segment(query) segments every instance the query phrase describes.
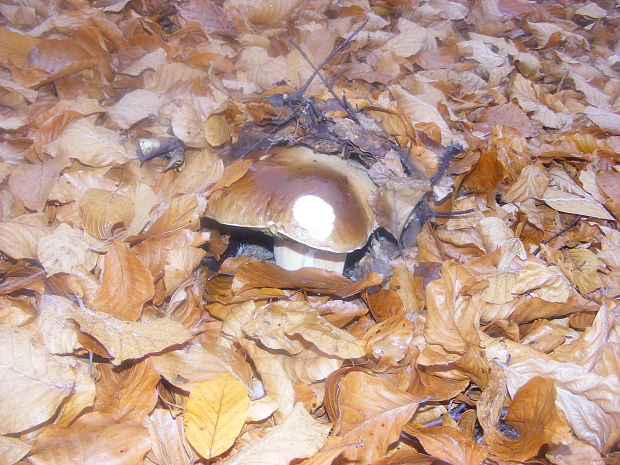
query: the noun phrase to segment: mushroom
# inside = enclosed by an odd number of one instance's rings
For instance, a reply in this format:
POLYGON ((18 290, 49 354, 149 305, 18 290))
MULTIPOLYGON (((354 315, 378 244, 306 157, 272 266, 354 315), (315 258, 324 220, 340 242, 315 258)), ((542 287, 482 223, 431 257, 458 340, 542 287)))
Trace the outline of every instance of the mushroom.
POLYGON ((342 159, 336 155, 321 154, 302 146, 272 148, 267 151, 254 152, 245 156, 253 162, 245 175, 225 189, 209 199, 206 215, 222 224, 244 227, 262 231, 274 237, 274 255, 276 263, 285 269, 294 270, 304 267, 316 267, 342 273, 347 253, 364 246, 376 226, 375 216, 367 200, 376 188, 363 167, 354 161, 342 159))

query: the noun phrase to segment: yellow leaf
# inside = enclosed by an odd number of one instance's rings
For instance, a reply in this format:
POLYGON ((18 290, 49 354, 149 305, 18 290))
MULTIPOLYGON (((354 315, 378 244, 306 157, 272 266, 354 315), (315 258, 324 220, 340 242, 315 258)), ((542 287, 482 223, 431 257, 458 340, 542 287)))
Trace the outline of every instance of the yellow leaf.
POLYGON ((184 419, 186 436, 191 444, 203 457, 208 459, 220 455, 231 447, 241 430, 247 418, 249 399, 246 388, 242 382, 227 372, 202 383, 192 390, 185 410, 184 419))

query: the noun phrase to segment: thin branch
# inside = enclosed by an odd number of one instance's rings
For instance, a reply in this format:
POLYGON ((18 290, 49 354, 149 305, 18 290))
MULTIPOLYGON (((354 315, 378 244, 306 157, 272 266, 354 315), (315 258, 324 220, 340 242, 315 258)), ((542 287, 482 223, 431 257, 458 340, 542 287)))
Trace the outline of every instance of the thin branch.
POLYGON ((582 217, 581 216, 577 216, 571 223, 558 232, 556 233, 550 238, 541 242, 541 245, 536 248, 533 252, 533 255, 537 255, 541 250, 541 246, 547 244, 553 240, 566 232, 578 224, 582 217))
POLYGON ((335 56, 341 51, 348 47, 353 43, 353 39, 363 28, 368 22, 367 18, 360 26, 353 31, 347 39, 338 46, 321 62, 319 66, 315 66, 307 55, 296 43, 291 37, 286 34, 284 36, 297 50, 311 67, 314 71, 303 86, 296 92, 299 95, 303 94, 307 89, 315 77, 318 76, 326 87, 330 93, 341 106, 354 121, 358 122, 357 118, 347 105, 336 95, 326 78, 319 71, 335 56))

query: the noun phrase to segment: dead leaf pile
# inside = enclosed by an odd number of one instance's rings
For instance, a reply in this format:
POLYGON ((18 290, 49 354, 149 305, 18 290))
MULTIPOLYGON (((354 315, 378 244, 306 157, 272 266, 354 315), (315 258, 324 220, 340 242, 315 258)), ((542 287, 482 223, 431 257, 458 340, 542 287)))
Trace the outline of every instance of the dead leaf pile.
POLYGON ((189 0, 177 2, 134 0, 0 2, 0 454, 0 463, 46 465, 337 464, 568 465, 620 463, 620 143, 620 17, 614 1, 438 0, 189 0), (290 271, 249 257, 224 258, 230 236, 202 218, 211 194, 230 186, 251 167, 242 154, 270 143, 310 143, 308 115, 252 140, 250 129, 290 116, 291 107, 273 104, 284 91, 293 96, 314 71, 288 37, 317 65, 359 28, 356 38, 320 69, 333 93, 316 77, 303 92, 324 114, 312 143, 343 155, 343 147, 329 145, 325 134, 336 136, 363 160, 378 190, 370 200, 385 236, 374 238, 357 267, 347 276, 312 268, 290 271), (173 140, 181 159, 145 156, 140 141, 173 140), (441 151, 452 143, 464 147, 447 158, 441 151), (334 102, 344 97, 358 121, 334 102), (428 214, 427 203, 438 213, 465 212, 450 216, 428 214), (216 272, 206 265, 224 261, 216 272))

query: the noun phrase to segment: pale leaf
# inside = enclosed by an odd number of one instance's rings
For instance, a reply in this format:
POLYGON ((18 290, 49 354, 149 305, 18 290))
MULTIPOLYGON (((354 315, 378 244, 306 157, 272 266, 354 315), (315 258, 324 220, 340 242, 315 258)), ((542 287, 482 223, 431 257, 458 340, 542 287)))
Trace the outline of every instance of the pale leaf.
POLYGON ((0 325, 0 377, 3 381, 0 385, 0 433, 16 433, 39 425, 52 417, 61 403, 70 393, 74 385, 75 377, 74 371, 57 357, 48 354, 44 347, 37 342, 38 334, 30 329, 0 325))
POLYGON ((221 465, 288 465, 292 460, 309 457, 319 450, 331 428, 329 424, 321 424, 308 414, 301 403, 297 403, 286 419, 280 424, 268 430, 267 434, 223 461, 221 465))
POLYGON ((173 385, 187 392, 191 390, 202 382, 227 372, 233 373, 243 381, 249 389, 252 381, 252 371, 247 362, 234 350, 216 346, 207 347, 194 343, 186 346, 185 348, 173 351, 168 351, 162 354, 150 357, 157 372, 173 385))
POLYGON ((0 222, 0 250, 6 255, 15 260, 24 258, 29 259, 36 259, 37 245, 39 239, 51 233, 51 229, 49 226, 40 224, 36 221, 30 222, 19 217, 17 219, 0 222))
POLYGON ((13 465, 30 451, 31 447, 29 444, 12 437, 0 436, 0 462, 6 465, 13 465))
POLYGON ((589 196, 586 198, 551 188, 547 188, 541 199, 548 205, 555 210, 567 213, 614 221, 614 217, 606 210, 604 206, 589 196))
POLYGON ((92 120, 84 118, 75 122, 66 129, 59 138, 47 145, 47 151, 56 157, 62 156, 76 159, 86 165, 97 167, 124 163, 134 156, 120 143, 119 138, 116 133, 102 126, 96 126, 92 120))
POLYGON ((521 172, 517 180, 511 184, 509 190, 504 196, 504 202, 520 202, 530 197, 542 197, 549 183, 549 179, 544 168, 541 163, 536 163, 525 167, 521 172))
POLYGON ((530 379, 536 376, 540 376, 554 380, 557 393, 556 403, 563 411, 574 433, 578 438, 591 443, 601 450, 615 429, 620 428, 620 407, 616 399, 617 394, 620 390, 620 378, 616 375, 601 376, 594 373, 588 373, 584 368, 574 363, 563 363, 550 360, 542 361, 533 357, 511 365, 506 368, 509 392, 514 395, 518 388, 530 379))
POLYGON ((75 324, 69 321, 73 312, 77 310, 75 304, 66 298, 58 296, 44 294, 39 297, 37 301, 38 316, 36 321, 37 327, 40 331, 43 337, 45 347, 50 353, 57 354, 71 353, 79 347, 78 340, 78 332, 75 324))
POLYGON ((155 459, 155 463, 162 465, 190 465, 194 463, 195 458, 195 454, 186 442, 183 432, 183 420, 181 416, 173 418, 170 412, 164 408, 156 408, 145 421, 151 440, 152 448, 151 453, 155 459))
POLYGON ((136 89, 126 94, 108 110, 107 118, 117 127, 121 129, 128 129, 136 123, 150 116, 157 116, 158 112, 164 101, 163 96, 158 93, 143 89, 136 89))
POLYGON ((63 223, 58 226, 52 233, 39 239, 37 246, 37 258, 46 270, 48 276, 57 273, 73 273, 76 267, 82 266, 88 270, 92 269, 95 265, 97 260, 96 254, 90 250, 95 244, 93 239, 63 223))
POLYGON ((603 130, 616 135, 620 134, 620 115, 616 112, 609 111, 597 108, 598 107, 588 106, 584 112, 589 119, 596 125, 603 130))
POLYGON ((179 323, 169 319, 163 318, 142 322, 130 322, 118 319, 109 315, 85 309, 79 312, 74 313, 73 318, 78 322, 81 330, 97 339, 105 348, 115 365, 121 364, 124 360, 140 358, 148 354, 160 352, 169 347, 187 341, 192 335, 179 323))

